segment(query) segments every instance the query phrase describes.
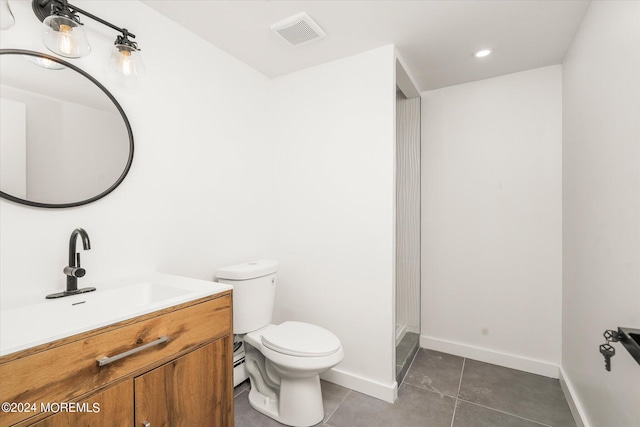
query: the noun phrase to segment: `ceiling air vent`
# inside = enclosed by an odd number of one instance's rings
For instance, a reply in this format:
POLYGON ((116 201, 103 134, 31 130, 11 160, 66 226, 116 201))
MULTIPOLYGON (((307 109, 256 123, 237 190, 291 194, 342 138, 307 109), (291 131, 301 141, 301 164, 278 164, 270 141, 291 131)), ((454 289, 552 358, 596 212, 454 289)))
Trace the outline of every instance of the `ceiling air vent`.
POLYGON ((274 31, 290 44, 294 46, 302 45, 324 37, 326 34, 320 27, 310 16, 303 12, 285 19, 271 26, 271 29, 274 31))

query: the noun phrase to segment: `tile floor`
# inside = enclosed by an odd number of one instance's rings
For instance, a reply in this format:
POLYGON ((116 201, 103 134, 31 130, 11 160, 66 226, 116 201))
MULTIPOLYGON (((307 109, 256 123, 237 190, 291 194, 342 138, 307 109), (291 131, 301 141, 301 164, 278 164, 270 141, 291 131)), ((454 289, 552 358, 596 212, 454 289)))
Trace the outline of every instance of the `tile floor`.
MULTIPOLYGON (((396 404, 391 404, 328 382, 322 381, 325 417, 321 425, 328 427, 542 427, 576 427, 558 380, 553 379, 430 350, 420 348, 400 387, 396 404)), ((236 388, 235 407, 235 427, 276 427, 282 425, 252 409, 248 403, 248 383, 243 383, 236 388)))
POLYGON ((399 385, 405 376, 419 348, 419 334, 416 333, 406 332, 400 343, 396 345, 396 379, 399 385))

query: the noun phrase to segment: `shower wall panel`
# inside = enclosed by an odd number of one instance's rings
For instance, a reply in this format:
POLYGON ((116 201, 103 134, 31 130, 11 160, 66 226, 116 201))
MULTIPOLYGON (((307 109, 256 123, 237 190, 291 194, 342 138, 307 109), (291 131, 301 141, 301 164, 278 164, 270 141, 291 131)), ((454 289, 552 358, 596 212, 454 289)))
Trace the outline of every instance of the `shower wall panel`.
POLYGON ((396 325, 397 335, 406 332, 420 332, 420 322, 420 98, 404 99, 398 98, 396 108, 396 167, 397 186, 396 193, 396 325))

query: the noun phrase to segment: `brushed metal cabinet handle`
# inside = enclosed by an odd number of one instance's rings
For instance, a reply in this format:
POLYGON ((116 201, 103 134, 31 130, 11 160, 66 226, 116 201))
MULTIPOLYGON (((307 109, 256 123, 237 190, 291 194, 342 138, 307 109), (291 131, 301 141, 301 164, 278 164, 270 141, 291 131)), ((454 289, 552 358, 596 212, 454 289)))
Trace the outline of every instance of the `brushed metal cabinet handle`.
POLYGON ((143 427, 151 427, 151 423, 147 421, 143 421, 142 424, 143 427))
POLYGON ((163 343, 168 342, 168 336, 163 336, 151 342, 141 346, 119 354, 111 357, 103 357, 96 360, 97 364, 101 367, 116 361, 152 347, 163 343))

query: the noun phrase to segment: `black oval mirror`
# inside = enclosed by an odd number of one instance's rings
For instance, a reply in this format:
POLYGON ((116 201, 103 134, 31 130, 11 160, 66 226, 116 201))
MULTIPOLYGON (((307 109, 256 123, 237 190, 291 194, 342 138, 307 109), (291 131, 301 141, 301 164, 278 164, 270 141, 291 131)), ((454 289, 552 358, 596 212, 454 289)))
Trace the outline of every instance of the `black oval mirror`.
POLYGON ((71 64, 56 57, 32 51, 13 49, 0 49, 0 70, 0 197, 34 207, 59 208, 79 206, 98 200, 113 191, 124 179, 132 164, 134 148, 131 126, 121 106, 110 92, 99 82, 86 72, 71 64))

